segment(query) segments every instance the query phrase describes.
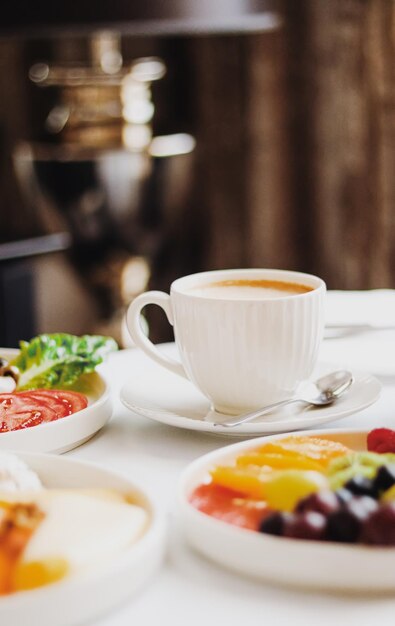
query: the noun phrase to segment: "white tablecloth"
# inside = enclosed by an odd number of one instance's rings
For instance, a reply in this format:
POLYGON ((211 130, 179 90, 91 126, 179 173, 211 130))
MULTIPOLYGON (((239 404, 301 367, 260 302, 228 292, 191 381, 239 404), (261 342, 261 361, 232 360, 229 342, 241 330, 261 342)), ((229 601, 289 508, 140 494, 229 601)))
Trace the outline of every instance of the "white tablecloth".
MULTIPOLYGON (((81 447, 68 453, 72 457, 95 462, 128 475, 154 495, 168 520, 169 532, 167 557, 160 571, 144 588, 125 605, 99 620, 94 621, 96 626, 130 626, 135 623, 143 626, 214 625, 239 626, 249 624, 286 624, 290 626, 321 624, 392 624, 395 616, 395 597, 370 597, 320 593, 281 588, 243 578, 207 561, 188 547, 184 542, 175 512, 175 501, 178 478, 183 469, 194 459, 210 451, 235 441, 165 426, 133 414, 122 406, 118 398, 121 385, 134 376, 128 367, 129 350, 123 350, 111 357, 106 369, 112 384, 114 399, 114 414, 109 424, 93 439, 81 447)), ((322 360, 369 371, 377 376, 383 383, 382 396, 376 404, 355 415, 327 425, 327 428, 359 427, 366 428, 383 425, 395 428, 395 331, 383 330, 339 339, 329 339, 324 342, 321 356, 322 360)), ((387 302, 389 308, 395 301, 395 292, 387 292, 387 299, 379 292, 366 293, 336 292, 328 295, 328 322, 350 321, 350 310, 359 310, 358 322, 364 321, 363 307, 372 323, 375 309, 380 314, 387 302)))

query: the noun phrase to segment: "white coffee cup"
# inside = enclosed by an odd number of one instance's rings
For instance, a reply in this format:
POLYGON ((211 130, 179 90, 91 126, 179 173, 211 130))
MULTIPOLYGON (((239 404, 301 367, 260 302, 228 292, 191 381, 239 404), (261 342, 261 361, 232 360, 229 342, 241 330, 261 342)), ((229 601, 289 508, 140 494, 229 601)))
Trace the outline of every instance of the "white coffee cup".
POLYGON ((170 295, 159 291, 149 291, 138 296, 129 306, 126 316, 127 327, 134 343, 152 359, 169 370, 190 380, 209 399, 216 410, 224 413, 235 414, 292 396, 298 385, 310 376, 316 363, 324 327, 324 304, 326 288, 324 281, 316 276, 292 271, 268 269, 234 269, 199 273, 176 279, 171 286, 170 295), (162 307, 174 329, 175 341, 179 351, 181 363, 161 353, 143 332, 140 321, 141 310, 150 303, 162 307))

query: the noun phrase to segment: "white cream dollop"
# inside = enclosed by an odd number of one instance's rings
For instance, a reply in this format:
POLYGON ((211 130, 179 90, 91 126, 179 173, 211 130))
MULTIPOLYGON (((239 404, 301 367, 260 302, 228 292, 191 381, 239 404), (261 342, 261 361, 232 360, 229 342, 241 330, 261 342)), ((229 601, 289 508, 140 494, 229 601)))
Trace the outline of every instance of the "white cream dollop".
POLYGON ((37 474, 32 470, 19 458, 15 455, 10 453, 0 453, 0 491, 13 492, 32 490, 34 491, 42 489, 42 484, 37 474))

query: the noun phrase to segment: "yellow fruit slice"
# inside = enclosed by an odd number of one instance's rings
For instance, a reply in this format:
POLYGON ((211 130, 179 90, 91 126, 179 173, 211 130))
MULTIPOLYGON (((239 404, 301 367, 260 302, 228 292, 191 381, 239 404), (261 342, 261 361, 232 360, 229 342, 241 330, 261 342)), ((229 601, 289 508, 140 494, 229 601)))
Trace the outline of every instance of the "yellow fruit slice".
POLYGON ((41 561, 20 562, 16 565, 13 576, 13 590, 18 591, 32 589, 55 582, 65 577, 69 570, 68 564, 66 560, 61 558, 49 558, 41 561))
POLYGON ((273 472, 270 468, 248 467, 246 468, 230 466, 218 466, 211 471, 212 481, 216 484, 233 490, 241 493, 251 498, 264 499, 265 493, 265 486, 273 472))
POLYGON ((264 500, 270 508, 283 511, 292 511, 298 500, 309 494, 329 487, 326 477, 321 472, 310 470, 298 470, 294 469, 284 470, 273 470, 266 467, 250 466, 244 467, 218 466, 211 473, 212 479, 215 484, 234 490, 250 498, 264 500))
POLYGON ((291 455, 287 454, 271 452, 251 452, 239 456, 236 460, 236 465, 240 467, 255 466, 261 467, 266 466, 275 469, 296 469, 322 471, 324 466, 318 461, 297 453, 291 455))
POLYGON ((322 438, 305 436, 292 436, 282 439, 266 443, 257 450, 261 453, 279 454, 287 456, 291 459, 299 456, 303 456, 316 461, 325 469, 330 461, 338 457, 352 452, 349 448, 340 443, 322 438))
POLYGON ((312 471, 285 470, 273 476, 272 479, 265 484, 265 495, 266 501, 270 508, 281 511, 292 511, 299 500, 312 493, 328 488, 328 482, 323 473, 312 471))

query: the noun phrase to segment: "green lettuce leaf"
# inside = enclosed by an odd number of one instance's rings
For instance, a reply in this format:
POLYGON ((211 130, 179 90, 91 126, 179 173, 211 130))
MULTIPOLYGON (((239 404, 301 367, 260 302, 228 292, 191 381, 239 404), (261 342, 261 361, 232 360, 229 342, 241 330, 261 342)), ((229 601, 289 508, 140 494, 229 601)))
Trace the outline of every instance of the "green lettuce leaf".
POLYGON ((20 375, 17 385, 17 391, 38 388, 68 387, 74 384, 82 374, 91 372, 102 362, 108 353, 118 349, 116 342, 110 337, 86 335, 80 337, 62 333, 55 334, 43 334, 33 338, 30 342, 20 341, 20 354, 10 363, 19 369, 20 375))

